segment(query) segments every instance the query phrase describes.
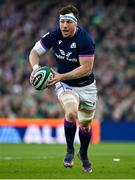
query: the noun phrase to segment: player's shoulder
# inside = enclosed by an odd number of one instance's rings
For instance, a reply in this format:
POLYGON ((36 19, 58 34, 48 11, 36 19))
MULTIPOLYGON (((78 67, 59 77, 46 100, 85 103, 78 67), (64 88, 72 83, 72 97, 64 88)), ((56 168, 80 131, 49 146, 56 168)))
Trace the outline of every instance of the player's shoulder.
POLYGON ((52 29, 52 31, 50 31, 51 36, 55 39, 59 38, 59 37, 61 33, 60 32, 60 28, 57 27, 57 28, 52 29))
POLYGON ((54 36, 59 36, 60 32, 60 29, 57 27, 53 29, 50 33, 54 36))
POLYGON ((55 39, 55 38, 59 36, 60 32, 60 29, 59 28, 55 28, 53 29, 50 31, 49 31, 45 34, 44 34, 43 38, 47 36, 47 35, 50 36, 50 37, 55 39))
POLYGON ((83 28, 81 27, 77 27, 78 29, 78 39, 77 37, 78 41, 86 42, 84 41, 87 41, 85 40, 90 41, 94 43, 94 39, 91 33, 92 32, 89 32, 83 28))

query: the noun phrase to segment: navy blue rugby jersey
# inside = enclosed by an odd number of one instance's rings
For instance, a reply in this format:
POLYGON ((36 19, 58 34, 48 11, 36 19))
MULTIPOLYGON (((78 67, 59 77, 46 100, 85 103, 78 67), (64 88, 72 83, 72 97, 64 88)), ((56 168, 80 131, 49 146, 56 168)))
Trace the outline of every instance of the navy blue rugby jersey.
MULTIPOLYGON (((55 30, 44 35, 40 41, 41 45, 43 46, 45 50, 47 50, 51 48, 53 49, 53 52, 57 62, 58 73, 65 73, 71 71, 76 68, 80 66, 79 61, 79 57, 89 57, 94 56, 95 46, 95 44, 90 34, 83 29, 79 27, 77 27, 77 30, 74 36, 72 37, 63 37, 61 32, 59 28, 55 29, 55 30)), ((76 79, 61 81, 71 86, 77 86, 75 87, 85 86, 91 84, 94 80, 94 75, 92 72, 90 75, 76 79)))

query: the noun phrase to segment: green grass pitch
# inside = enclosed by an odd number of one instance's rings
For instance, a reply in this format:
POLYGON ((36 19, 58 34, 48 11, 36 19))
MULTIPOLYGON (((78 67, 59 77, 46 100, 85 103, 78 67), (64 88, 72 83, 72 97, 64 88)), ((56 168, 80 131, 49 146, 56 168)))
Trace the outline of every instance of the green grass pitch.
MULTIPOLYGON (((93 167, 93 172, 90 174, 81 172, 81 163, 76 156, 74 162, 74 167, 69 169, 63 167, 63 158, 65 154, 66 145, 56 144, 39 144, 41 145, 35 144, 0 144, 0 179, 135 179, 135 143, 103 143, 95 145, 90 145, 89 152, 89 156, 91 160, 93 167), (114 158, 119 158, 121 161, 113 161, 114 158)), ((78 145, 75 146, 76 154, 79 147, 78 145)))

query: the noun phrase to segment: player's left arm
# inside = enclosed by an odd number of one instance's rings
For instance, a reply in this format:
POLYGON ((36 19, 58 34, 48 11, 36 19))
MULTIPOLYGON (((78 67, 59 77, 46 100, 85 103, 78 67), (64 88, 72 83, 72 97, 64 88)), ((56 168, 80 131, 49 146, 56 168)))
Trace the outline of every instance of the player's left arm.
POLYGON ((68 80, 80 78, 88 75, 92 72, 94 61, 94 56, 90 57, 83 57, 79 58, 80 66, 77 68, 69 72, 62 74, 55 72, 54 73, 54 77, 53 79, 49 81, 48 86, 54 85, 56 83, 63 80, 68 80))
POLYGON ((89 56, 87 57, 79 57, 80 66, 77 68, 67 73, 62 74, 61 77, 62 79, 60 80, 64 80, 75 79, 80 78, 88 75, 91 74, 93 68, 94 60, 94 56, 90 57, 89 56))

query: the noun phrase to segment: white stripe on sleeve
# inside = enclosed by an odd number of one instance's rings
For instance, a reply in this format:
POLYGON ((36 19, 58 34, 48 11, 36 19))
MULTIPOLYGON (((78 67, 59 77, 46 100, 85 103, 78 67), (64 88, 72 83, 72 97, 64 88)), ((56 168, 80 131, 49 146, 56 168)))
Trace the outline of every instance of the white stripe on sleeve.
POLYGON ((39 55, 43 55, 46 51, 46 50, 41 44, 39 40, 38 42, 36 42, 35 46, 33 48, 39 55))

